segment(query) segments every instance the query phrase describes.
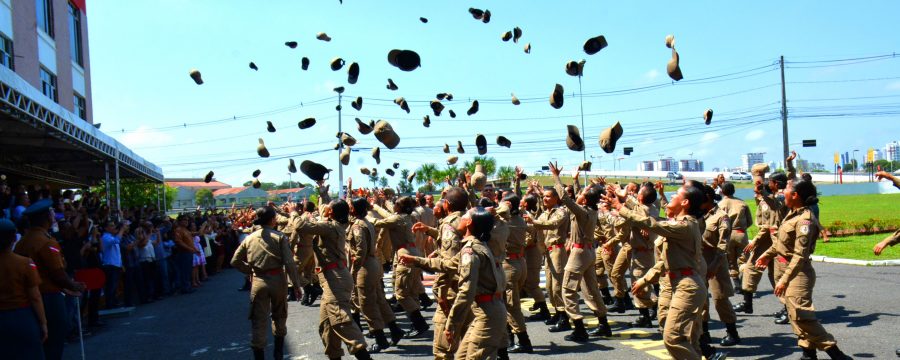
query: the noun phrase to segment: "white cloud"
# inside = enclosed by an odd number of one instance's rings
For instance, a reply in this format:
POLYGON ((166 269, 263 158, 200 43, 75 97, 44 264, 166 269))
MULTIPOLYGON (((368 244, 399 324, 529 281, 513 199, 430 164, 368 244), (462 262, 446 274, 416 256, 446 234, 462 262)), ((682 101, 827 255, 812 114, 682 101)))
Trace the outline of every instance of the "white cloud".
POLYGON ((135 147, 163 145, 170 143, 173 139, 170 135, 154 130, 145 125, 141 125, 137 129, 123 135, 120 140, 123 144, 131 148, 135 147))
POLYGON ((885 89, 891 91, 900 91, 900 81, 894 81, 896 82, 892 82, 886 85, 885 89))
POLYGON ((701 138, 700 142, 703 143, 715 141, 716 139, 720 138, 720 135, 716 132, 708 132, 710 133, 705 133, 701 138))
POLYGON ((655 80, 660 74, 658 70, 654 69, 652 69, 642 75, 644 80, 649 81, 655 80))
POLYGON ((745 135, 745 140, 748 141, 755 141, 760 139, 764 137, 765 136, 765 132, 764 130, 756 129, 758 130, 753 130, 749 132, 745 135))

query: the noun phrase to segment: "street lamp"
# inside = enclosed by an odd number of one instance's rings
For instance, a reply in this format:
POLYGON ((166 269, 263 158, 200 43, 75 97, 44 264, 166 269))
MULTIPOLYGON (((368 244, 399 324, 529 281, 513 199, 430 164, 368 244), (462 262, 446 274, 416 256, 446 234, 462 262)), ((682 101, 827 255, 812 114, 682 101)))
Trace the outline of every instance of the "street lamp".
POLYGON ((859 163, 856 156, 857 152, 859 152, 859 150, 858 149, 854 149, 853 152, 853 160, 854 172, 858 169, 858 165, 859 163))

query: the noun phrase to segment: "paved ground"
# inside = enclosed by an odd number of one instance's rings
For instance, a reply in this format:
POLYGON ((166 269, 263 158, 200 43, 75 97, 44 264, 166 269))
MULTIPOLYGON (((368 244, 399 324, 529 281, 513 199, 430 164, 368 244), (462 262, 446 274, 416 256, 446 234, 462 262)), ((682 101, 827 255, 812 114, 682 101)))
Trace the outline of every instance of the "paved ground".
MULTIPOLYGON (((232 269, 213 277, 195 294, 174 297, 138 308, 129 318, 108 319, 108 326, 85 340, 85 352, 88 359, 245 359, 251 357, 247 344, 249 340, 249 323, 246 319, 249 293, 234 291, 242 282, 241 276, 232 269)), ((896 335, 900 324, 900 304, 896 300, 900 283, 900 267, 864 267, 816 263, 818 278, 814 300, 824 326, 837 338, 841 348, 855 358, 895 358, 894 351, 900 344, 896 335)), ((563 334, 550 334, 542 323, 529 323, 529 329, 536 352, 532 355, 513 356, 514 359, 574 359, 588 354, 617 359, 664 359, 669 358, 655 329, 635 330, 624 329, 620 324, 613 324, 615 337, 607 339, 598 338, 587 344, 579 345, 562 341, 563 334)), ((754 315, 740 316, 739 328, 744 344, 726 350, 730 358, 753 359, 799 358, 796 339, 788 325, 774 325, 769 315, 778 309, 779 303, 771 294, 771 288, 765 284, 754 315)), ((291 359, 324 359, 323 348, 317 334, 318 308, 306 307, 292 302, 289 312, 289 351, 291 359)), ((373 356, 380 359, 431 358, 431 339, 403 340, 401 346, 373 356)), ((81 358, 77 342, 67 346, 65 359, 81 358)), ((609 317, 611 321, 623 323, 637 317, 634 312, 609 317)), ((712 337, 718 338, 724 335, 721 323, 712 321, 712 337)), ((404 320, 401 326, 408 327, 404 320)))

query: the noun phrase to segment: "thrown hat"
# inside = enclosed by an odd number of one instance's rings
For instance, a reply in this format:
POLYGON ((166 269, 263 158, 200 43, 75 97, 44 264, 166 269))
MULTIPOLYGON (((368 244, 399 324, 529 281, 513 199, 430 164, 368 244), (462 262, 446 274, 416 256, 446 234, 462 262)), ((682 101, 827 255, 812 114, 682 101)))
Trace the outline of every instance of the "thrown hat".
POLYGON ((355 138, 351 135, 348 133, 344 132, 339 134, 339 138, 340 138, 342 144, 346 146, 352 146, 356 145, 357 142, 355 138))
POLYGON ((351 63, 348 69, 348 83, 351 84, 356 84, 357 81, 359 76, 359 71, 360 71, 358 63, 354 62, 352 63, 351 63))
POLYGON ((285 42, 285 44, 286 46, 292 49, 296 48, 298 44, 296 41, 289 41, 285 42))
POLYGON ((520 105, 520 100, 516 97, 514 93, 511 93, 512 98, 511 99, 513 105, 520 105))
POLYGON ((394 91, 398 90, 398 86, 394 83, 392 79, 388 78, 388 83, 386 86, 387 89, 394 91))
POLYGON ((361 134, 366 135, 372 132, 373 130, 373 124, 367 124, 363 122, 358 118, 354 118, 357 124, 358 130, 361 134))
POLYGON ((591 55, 595 54, 604 48, 608 45, 607 41, 603 35, 598 36, 589 39, 584 43, 583 48, 586 54, 591 55))
POLYGON ((559 109, 563 106, 564 100, 564 90, 561 84, 556 84, 554 89, 550 97, 550 104, 554 109, 559 109))
POLYGON ((214 173, 213 171, 209 171, 204 178, 204 182, 206 183, 210 183, 213 179, 214 173))
POLYGON ((458 161, 458 157, 456 156, 449 156, 447 159, 447 164, 449 165, 453 165, 458 161))
POLYGON ((463 146, 461 141, 458 141, 458 145, 456 151, 457 149, 457 153, 462 154, 466 153, 465 152, 465 150, 463 146))
POLYGON ((455 118, 456 116, 455 112, 452 109, 448 111, 449 114, 451 118, 455 118))
POLYGON ((389 52, 388 57, 388 62, 392 65, 404 71, 412 71, 421 66, 421 58, 415 51, 409 50, 402 50, 394 49, 389 52))
POLYGON ((320 164, 313 162, 309 160, 304 160, 301 164, 300 168, 301 172, 310 178, 315 181, 320 181, 326 179, 328 175, 331 170, 320 164))
POLYGON ((359 111, 361 110, 363 102, 363 100, 361 97, 357 97, 354 101, 351 102, 351 107, 359 111))
POLYGON ((423 23, 428 23, 428 19, 424 17, 420 17, 419 20, 423 23))
POLYGON ((196 69, 191 69, 189 73, 190 76, 197 85, 202 85, 203 83, 202 77, 200 71, 196 69))
POLYGON ((527 174, 524 173, 520 173, 519 176, 519 180, 523 180, 527 179, 527 174))
POLYGON ((471 105, 469 109, 467 111, 467 115, 470 116, 478 112, 479 108, 479 104, 478 100, 474 100, 471 105))
POLYGON ((330 62, 330 66, 331 70, 336 71, 340 70, 343 66, 344 66, 345 62, 342 58, 338 57, 336 57, 330 62))
POLYGON ((570 61, 566 64, 565 69, 566 73, 571 76, 583 76, 583 68, 585 64, 585 60, 581 60, 577 62, 575 61, 570 61))
POLYGON ((674 48, 675 40, 674 35, 668 34, 665 39, 665 44, 667 48, 674 48))
POLYGON ((24 215, 28 215, 40 213, 40 212, 49 210, 53 204, 52 200, 48 199, 41 199, 32 204, 26 208, 22 214, 24 215))
POLYGON ((252 175, 255 179, 257 177, 261 174, 261 170, 258 169, 256 170, 252 173, 252 175))
POLYGON ((390 168, 389 168, 385 170, 385 173, 389 175, 390 176, 394 176, 395 174, 394 170, 390 168))
POLYGON ((443 151, 444 153, 448 153, 449 154, 450 152, 449 145, 445 143, 444 148, 443 146, 443 151))
POLYGON ((376 146, 371 151, 371 156, 376 160, 376 164, 380 164, 380 148, 376 146))
POLYGON ((623 129, 620 123, 616 122, 613 126, 602 131, 599 137, 599 144, 602 149, 607 153, 612 153, 615 149, 616 144, 617 140, 621 137, 623 133, 623 129))
POLYGON ((407 112, 405 113, 410 113, 410 110, 407 102, 404 97, 399 97, 394 100, 395 104, 399 105, 401 109, 402 109, 407 112))
POLYGON ((406 179, 408 181, 406 182, 412 183, 415 178, 416 174, 415 172, 410 172, 406 179))
POLYGON ((296 173, 297 169, 296 168, 295 163, 293 159, 289 159, 289 164, 288 169, 290 173, 296 173))
POLYGON ((339 156, 339 158, 340 162, 344 165, 349 165, 351 149, 348 145, 348 147, 344 147, 339 156))
POLYGON ((398 162, 394 162, 392 165, 393 168, 395 169, 399 169, 400 165, 400 163, 398 162))
POLYGON ((511 141, 507 138, 504 136, 498 136, 496 142, 498 146, 509 148, 511 147, 511 141))
POLYGON ((502 41, 507 42, 511 39, 513 38, 513 33, 510 31, 505 31, 501 36, 502 41))
POLYGON ((270 154, 266 147, 262 138, 259 138, 258 141, 257 152, 260 157, 267 158, 271 155, 270 154))
POLYGON ((331 37, 329 37, 326 33, 322 32, 320 32, 316 35, 316 39, 324 41, 329 42, 331 41, 331 37))
POLYGON ((518 27, 515 27, 513 30, 513 39, 514 43, 518 43, 518 41, 522 36, 522 29, 518 27))
POLYGON ((341 149, 341 142, 339 141, 337 142, 336 142, 333 148, 334 150, 338 150, 341 149))
POLYGON ((475 141, 477 150, 479 155, 485 155, 487 152, 487 144, 485 136, 481 134, 478 134, 475 141))
POLYGON ((360 170, 361 173, 365 175, 370 175, 371 173, 371 172, 368 168, 364 167, 361 167, 360 170))
POLYGON ((307 129, 315 125, 317 123, 316 122, 315 118, 308 118, 303 120, 298 123, 298 127, 301 129, 307 129))
POLYGON ((253 62, 251 61, 249 64, 249 68, 253 70, 258 71, 258 69, 257 65, 253 62))
POLYGON ((436 96, 437 99, 443 101, 441 100, 447 99, 445 100, 452 101, 453 99, 453 95, 450 93, 438 93, 436 96))
POLYGON ((483 23, 489 23, 491 18, 491 13, 489 10, 485 10, 481 19, 483 23))
POLYGON ((267 121, 267 131, 271 133, 277 132, 276 131, 276 129, 271 121, 267 121))
POLYGON ((761 181, 765 178, 765 175, 770 169, 767 163, 757 163, 752 166, 750 171, 753 177, 754 182, 761 181))
POLYGON ((570 150, 577 151, 584 151, 584 143, 580 135, 580 131, 578 127, 574 125, 567 125, 567 135, 566 142, 567 146, 570 150))
POLYGON ((440 116, 441 113, 445 107, 444 106, 440 101, 436 100, 433 100, 430 102, 430 106, 435 116, 440 116))
POLYGON ((396 133, 388 122, 383 120, 379 120, 375 125, 374 130, 375 137, 389 149, 394 149, 398 145, 400 141, 400 137, 396 133))
POLYGON ((469 8, 468 11, 473 17, 474 19, 478 20, 482 20, 482 19, 484 15, 484 11, 476 8, 469 8))
POLYGON ((531 50, 531 45, 532 44, 528 43, 524 46, 524 51, 526 54, 530 54, 531 50))
POLYGON ((371 175, 375 177, 379 176, 378 175, 378 171, 377 168, 372 168, 371 171, 371 175))
POLYGON ((711 109, 706 109, 703 115, 704 120, 706 125, 710 125, 711 121, 713 117, 713 110, 711 109))
POLYGON ((429 115, 425 115, 423 118, 423 126, 426 127, 430 127, 430 123, 431 123, 429 115))
POLYGON ((683 76, 680 67, 680 59, 679 55, 673 47, 672 52, 672 58, 668 61, 667 66, 667 73, 670 77, 672 79, 676 81, 683 79, 683 76))
POLYGON ((310 64, 310 60, 306 57, 303 57, 301 60, 301 66, 302 70, 308 70, 309 64, 310 64))
POLYGON ((577 170, 580 171, 591 171, 592 163, 593 162, 588 161, 584 161, 578 166, 577 170))
POLYGON ((252 187, 256 189, 258 189, 260 188, 262 184, 261 183, 258 179, 253 179, 252 183, 252 187))

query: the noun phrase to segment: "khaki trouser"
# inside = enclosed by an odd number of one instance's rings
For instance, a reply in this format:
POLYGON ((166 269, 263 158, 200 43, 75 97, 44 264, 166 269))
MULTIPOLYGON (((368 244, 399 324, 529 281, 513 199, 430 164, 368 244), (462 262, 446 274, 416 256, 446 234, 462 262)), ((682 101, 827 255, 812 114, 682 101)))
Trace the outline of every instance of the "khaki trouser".
MULTIPOLYGON (((644 276, 648 270, 655 265, 653 249, 638 249, 632 248, 632 273, 633 279, 638 279, 644 276)), ((645 308, 651 308, 655 305, 652 296, 651 288, 649 284, 644 286, 644 291, 634 297, 634 303, 636 307, 640 309, 645 308)))
MULTIPOLYGON (((809 261, 799 263, 800 269, 787 285, 784 298, 784 302, 786 306, 792 329, 798 337, 798 346, 805 348, 816 348, 824 351, 836 345, 835 337, 828 333, 817 319, 812 299, 812 295, 816 279, 816 273, 809 261)), ((775 265, 775 277, 780 278, 787 264, 785 259, 783 263, 777 258, 772 261, 775 265)))
POLYGON ((660 287, 659 295, 657 299, 658 304, 657 313, 657 319, 660 333, 663 332, 673 293, 672 292, 671 281, 667 275, 664 274, 659 277, 658 283, 660 287))
POLYGON ((579 288, 583 294, 585 303, 597 317, 604 317, 607 313, 607 309, 602 299, 597 282, 594 266, 594 250, 589 248, 579 248, 573 247, 570 254, 570 258, 567 264, 563 278, 562 283, 563 298, 565 303, 565 309, 566 313, 571 320, 579 320, 583 319, 579 309, 579 296, 578 292, 579 288))
POLYGON ((352 319, 351 314, 351 294, 353 287, 353 282, 349 271, 343 267, 324 271, 317 274, 324 291, 320 307, 319 332, 325 349, 325 353, 330 359, 343 356, 341 344, 345 344, 351 354, 355 354, 359 350, 365 349, 366 345, 365 339, 360 329, 352 319))
MULTIPOLYGON (((744 265, 744 276, 742 280, 742 285, 743 291, 752 293, 757 291, 757 288, 765 270, 760 270, 755 267, 755 262, 772 244, 771 233, 767 232, 757 240, 757 245, 749 256, 744 255, 747 258, 744 265)), ((773 276, 773 270, 771 266, 768 269, 770 282, 774 283, 773 276)), ((763 228, 759 231, 765 231, 763 228)))
POLYGON ((503 268, 506 279, 506 290, 505 297, 507 317, 507 321, 515 335, 526 331, 525 320, 522 311, 520 297, 520 291, 525 282, 526 274, 526 266, 525 259, 520 257, 516 259, 506 259, 503 263, 503 268))
POLYGON ((284 273, 276 275, 254 275, 252 281, 250 297, 251 304, 249 317, 251 321, 252 333, 251 346, 255 348, 265 348, 267 341, 267 327, 271 324, 273 335, 277 337, 286 336, 287 331, 286 327, 287 309, 287 279, 284 273), (271 322, 268 320, 271 315, 271 322))
POLYGON ((548 265, 546 275, 548 295, 549 295, 551 304, 557 311, 565 311, 565 306, 562 295, 562 291, 563 277, 568 257, 567 253, 563 247, 554 247, 548 254, 547 261, 548 265))
POLYGON ((625 298, 630 289, 628 289, 625 277, 629 267, 630 268, 633 249, 629 246, 623 246, 617 253, 612 269, 609 275, 614 291, 613 296, 619 298, 625 298))
POLYGON ((499 336, 506 333, 506 322, 503 315, 506 311, 505 305, 501 301, 494 300, 486 302, 473 304, 472 311, 474 318, 469 326, 467 327, 455 356, 455 360, 471 360, 496 359, 498 348, 507 346, 506 336, 499 336))
POLYGON ((394 293, 397 300, 407 314, 420 310, 419 295, 425 293, 425 289, 422 282, 422 271, 420 267, 406 265, 399 261, 400 255, 407 255, 421 257, 421 253, 414 247, 408 248, 399 248, 394 259, 393 269, 394 281, 394 293))
MULTIPOLYGON (((729 298, 734 295, 734 291, 728 271, 727 264, 724 263, 724 258, 719 263, 716 269, 708 269, 707 271, 716 275, 711 279, 705 277, 707 287, 712 299, 711 301, 719 316, 719 320, 724 323, 736 323, 737 317, 729 298)), ((708 320, 709 316, 710 300, 704 305, 703 320, 708 320)), ((705 260, 709 263, 712 257, 705 260)))
MULTIPOLYGON (((525 248, 525 256, 527 271, 526 269, 524 288, 526 292, 536 303, 545 302, 545 297, 543 291, 540 287, 540 273, 543 262, 543 255, 538 245, 525 248)), ((549 274, 545 275, 549 278, 549 274)))
POLYGON ((743 249, 748 245, 748 238, 746 232, 741 232, 733 229, 727 248, 727 265, 730 277, 735 278, 739 277, 739 266, 741 265, 740 260, 743 249))
POLYGON ((611 266, 608 270, 607 268, 603 253, 603 249, 602 246, 596 249, 595 254, 595 272, 597 279, 599 288, 608 288, 609 286, 607 271, 611 270, 611 266))
POLYGON ((307 283, 312 284, 318 284, 318 278, 314 273, 315 263, 314 254, 311 246, 298 246, 298 250, 295 256, 295 260, 298 265, 300 276, 306 279, 307 283))
POLYGON ((386 324, 395 320, 394 314, 391 308, 387 302, 382 280, 383 271, 376 258, 368 258, 362 267, 355 269, 353 276, 355 280, 355 285, 353 295, 353 302, 356 308, 360 309, 361 316, 367 321, 370 330, 383 330, 386 324))
POLYGON ((671 356, 676 359, 700 360, 699 338, 702 331, 701 320, 701 311, 707 296, 707 291, 700 276, 694 273, 694 275, 678 277, 673 280, 673 289, 672 296, 665 319, 665 323, 663 331, 663 338, 666 348, 671 356))

